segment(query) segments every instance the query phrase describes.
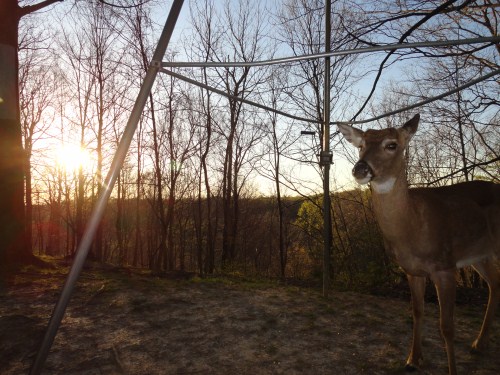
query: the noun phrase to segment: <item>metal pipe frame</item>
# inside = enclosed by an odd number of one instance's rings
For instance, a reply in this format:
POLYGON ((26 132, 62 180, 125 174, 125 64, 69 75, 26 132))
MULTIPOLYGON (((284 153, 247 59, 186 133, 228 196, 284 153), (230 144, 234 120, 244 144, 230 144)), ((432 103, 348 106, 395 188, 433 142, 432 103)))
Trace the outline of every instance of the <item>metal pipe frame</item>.
POLYGON ((323 58, 337 56, 396 50, 401 49, 429 47, 437 47, 470 44, 490 43, 492 44, 500 42, 500 36, 493 36, 491 37, 484 37, 456 40, 447 40, 394 44, 375 46, 337 51, 326 52, 322 53, 289 57, 268 60, 244 62, 172 62, 164 61, 161 63, 162 67, 192 67, 210 67, 214 68, 221 67, 251 67, 264 66, 297 62, 303 60, 323 58))
POLYGON ((323 132, 322 147, 320 155, 320 165, 323 169, 323 296, 328 297, 330 290, 331 278, 331 264, 333 241, 332 235, 331 218, 330 176, 330 172, 332 161, 332 154, 330 148, 330 92, 331 88, 330 65, 330 56, 327 55, 331 50, 331 0, 325 1, 325 32, 324 85, 323 132))
POLYGON ((455 88, 451 90, 445 92, 439 95, 423 100, 411 105, 395 110, 364 120, 349 121, 343 122, 340 121, 336 122, 332 122, 332 124, 361 124, 371 122, 390 116, 416 108, 435 101, 439 100, 463 90, 476 84, 500 74, 500 69, 497 69, 485 75, 479 77, 455 88))
POLYGON ((300 122, 318 123, 318 121, 316 120, 293 115, 287 113, 250 100, 229 94, 221 90, 205 84, 180 74, 164 68, 161 68, 160 71, 161 72, 186 82, 228 98, 239 101, 243 103, 248 104, 267 111, 270 111, 288 118, 295 120, 302 121, 300 122))
MULTIPOLYGON (((469 87, 500 74, 500 68, 489 73, 479 77, 451 90, 445 92, 441 94, 402 108, 382 114, 378 116, 363 120, 349 121, 338 121, 330 122, 331 125, 342 124, 362 124, 375 121, 380 119, 406 111, 419 107, 444 98, 469 87)), ((167 74, 189 83, 216 93, 223 96, 269 111, 273 112, 288 118, 305 122, 319 124, 321 121, 306 118, 289 114, 250 100, 231 95, 225 92, 180 74, 164 68, 160 68, 160 72, 167 74)))

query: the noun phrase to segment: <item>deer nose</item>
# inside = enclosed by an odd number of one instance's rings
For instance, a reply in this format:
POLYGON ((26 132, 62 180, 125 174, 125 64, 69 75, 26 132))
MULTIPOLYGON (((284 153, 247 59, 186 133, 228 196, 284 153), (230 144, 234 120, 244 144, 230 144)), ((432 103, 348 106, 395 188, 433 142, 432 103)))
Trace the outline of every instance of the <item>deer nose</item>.
POLYGON ((353 168, 352 172, 353 176, 357 179, 363 179, 369 176, 373 175, 372 171, 369 165, 363 160, 359 160, 355 165, 353 168))

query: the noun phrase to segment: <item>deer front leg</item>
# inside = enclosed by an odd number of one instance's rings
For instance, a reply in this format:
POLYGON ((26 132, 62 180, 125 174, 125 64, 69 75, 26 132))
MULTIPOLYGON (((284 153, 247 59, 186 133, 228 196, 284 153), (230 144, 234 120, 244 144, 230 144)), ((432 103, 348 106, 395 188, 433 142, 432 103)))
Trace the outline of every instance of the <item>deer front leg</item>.
POLYGON ((417 369, 423 360, 422 349, 422 337, 421 337, 424 308, 424 298, 426 281, 426 277, 420 277, 407 275, 411 293, 411 301, 413 317, 413 336, 411 350, 405 368, 408 371, 413 371, 417 369))
POLYGON ((489 297, 487 309, 479 335, 472 345, 472 352, 480 352, 487 348, 489 330, 493 321, 500 297, 500 276, 495 264, 489 259, 473 265, 474 268, 486 282, 489 288, 489 297))
POLYGON ((454 348, 454 309, 456 294, 456 288, 455 273, 454 269, 449 271, 441 271, 437 272, 431 276, 436 288, 440 307, 440 326, 442 335, 444 339, 447 353, 449 373, 451 375, 457 375, 454 348))

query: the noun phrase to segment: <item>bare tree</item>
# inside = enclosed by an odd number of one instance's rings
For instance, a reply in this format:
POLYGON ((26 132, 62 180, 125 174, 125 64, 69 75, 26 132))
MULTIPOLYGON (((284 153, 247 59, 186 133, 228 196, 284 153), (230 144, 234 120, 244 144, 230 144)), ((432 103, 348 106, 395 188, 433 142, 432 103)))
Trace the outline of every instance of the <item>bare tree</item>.
MULTIPOLYGON (((117 120, 123 120, 122 118, 118 119, 112 112, 114 105, 119 107, 126 89, 123 85, 124 80, 118 83, 119 68, 122 62, 123 51, 116 42, 116 31, 118 27, 118 20, 112 8, 101 3, 90 3, 82 9, 82 21, 89 25, 82 27, 85 37, 89 42, 89 54, 86 60, 88 73, 92 76, 95 81, 91 98, 94 113, 91 128, 94 133, 96 158, 97 159, 96 172, 97 186, 96 195, 100 195, 104 179, 103 172, 105 137, 111 124, 116 124, 117 120)), ((103 259, 102 226, 100 226, 96 233, 94 249, 94 258, 103 259)))
MULTIPOLYGON (((120 36, 125 37, 129 57, 126 65, 129 70, 128 77, 133 77, 134 82, 142 81, 148 68, 149 60, 152 54, 152 44, 150 37, 153 30, 152 23, 150 16, 150 10, 144 3, 130 9, 126 13, 126 20, 125 24, 129 29, 120 36)), ((141 219, 141 204, 143 196, 143 170, 145 159, 145 152, 146 148, 145 137, 145 128, 148 124, 148 116, 151 121, 156 121, 152 99, 150 95, 149 106, 146 115, 141 117, 138 125, 135 153, 136 158, 135 162, 136 166, 135 216, 134 253, 132 264, 136 266, 139 264, 144 264, 144 236, 142 228, 145 221, 141 219)))
MULTIPOLYGON (((287 150, 286 158, 303 163, 308 162, 321 176, 322 172, 316 160, 321 147, 324 99, 324 59, 306 59, 290 66, 289 74, 285 90, 297 113, 316 122, 315 124, 304 124, 302 128, 316 133, 310 141, 304 138, 297 138, 297 142, 287 150)), ((285 0, 276 17, 278 26, 277 30, 284 49, 297 56, 324 52, 325 15, 324 2, 319 0, 285 0)), ((350 87, 363 76, 355 71, 358 59, 354 56, 337 56, 330 59, 330 96, 331 100, 330 104, 332 121, 343 118, 352 108, 352 99, 345 101, 345 97, 356 98, 356 93, 351 92, 350 87)), ((356 47, 358 43, 355 37, 351 35, 348 27, 358 23, 362 20, 363 16, 355 12, 356 8, 351 1, 336 1, 332 3, 331 52, 356 47)), ((299 175, 287 180, 289 188, 303 194, 306 188, 319 190, 317 186, 305 186, 299 175)))
MULTIPOLYGON (((77 139, 80 149, 86 150, 92 141, 91 136, 91 128, 93 115, 92 106, 92 96, 96 85, 96 81, 95 77, 88 73, 88 64, 90 57, 89 40, 85 37, 83 28, 79 26, 78 20, 74 19, 63 31, 61 35, 61 48, 64 52, 63 57, 67 60, 61 63, 68 65, 66 79, 71 88, 72 97, 70 99, 73 103, 75 110, 71 112, 67 112, 67 119, 72 126, 76 129, 77 139)), ((76 247, 80 242, 85 228, 84 205, 87 197, 86 193, 88 181, 83 164, 78 167, 78 175, 75 199, 76 203, 75 225, 76 237, 76 247)))
MULTIPOLYGON (((499 159, 498 146, 500 135, 498 128, 498 83, 492 78, 420 108, 425 126, 421 136, 420 154, 414 156, 410 168, 418 173, 415 182, 443 184, 477 178, 496 178, 488 172, 488 164, 499 159)), ((480 44, 423 48, 393 53, 402 64, 418 58, 418 64, 412 64, 411 68, 401 69, 410 84, 393 83, 386 91, 394 103, 404 97, 407 105, 457 88, 466 83, 498 68, 499 49, 498 44, 484 43, 480 44)), ((399 5, 405 10, 404 14, 390 2, 378 4, 382 7, 377 25, 385 24, 384 29, 392 25, 391 36, 395 39, 411 36, 412 40, 444 40, 472 38, 496 35, 499 25, 496 5, 489 1, 440 2, 436 1, 419 2, 405 1, 399 5)))
POLYGON ((18 29, 21 18, 53 4, 57 0, 47 0, 31 5, 20 7, 17 0, 8 0, 0 2, 0 68, 3 78, 0 84, 0 135, 0 215, 1 267, 3 272, 10 264, 31 262, 35 261, 26 239, 26 231, 24 207, 24 163, 20 119, 18 69, 18 29))
MULTIPOLYGON (((201 167, 204 187, 205 192, 206 210, 205 218, 206 226, 206 253, 205 261, 203 261, 202 236, 202 206, 203 198, 201 182, 200 183, 198 197, 198 226, 197 233, 199 234, 198 249, 198 265, 201 273, 205 272, 209 274, 213 273, 215 269, 215 227, 213 217, 213 206, 211 180, 209 174, 209 154, 213 145, 214 131, 214 111, 213 94, 208 90, 200 90, 200 99, 202 104, 200 114, 204 120, 200 120, 200 161, 201 167)), ((222 34, 215 26, 216 20, 214 3, 208 0, 202 2, 193 2, 191 10, 193 27, 196 31, 196 36, 200 39, 200 43, 193 43, 191 53, 201 59, 201 61, 208 61, 212 58, 214 50, 218 49, 222 34)), ((207 68, 202 68, 202 78, 203 84, 210 85, 209 78, 207 68)))
MULTIPOLYGON (((285 279, 288 257, 288 253, 286 233, 285 204, 282 193, 282 175, 285 169, 283 159, 283 155, 294 140, 293 133, 295 130, 288 122, 281 120, 275 112, 270 112, 268 115, 270 124, 268 125, 270 129, 267 133, 267 138, 270 143, 262 153, 263 159, 272 167, 269 169, 262 165, 259 169, 259 173, 274 182, 278 215, 278 244, 280 271, 281 278, 285 279)), ((265 97, 269 99, 272 108, 278 110, 287 102, 282 99, 286 90, 285 86, 287 81, 288 69, 272 69, 267 82, 269 86, 269 93, 265 97)))
MULTIPOLYGON (((242 127, 242 117, 243 103, 230 97, 228 103, 229 117, 219 130, 225 139, 223 164, 222 195, 223 215, 222 264, 231 264, 236 256, 236 242, 238 231, 238 192, 244 181, 238 179, 243 159, 247 154, 243 151, 246 146, 241 142, 245 139, 239 136, 244 134, 242 127)), ((224 10, 225 27, 229 31, 224 36, 223 43, 227 48, 215 52, 213 59, 221 60, 225 59, 225 53, 229 54, 233 60, 246 61, 255 61, 263 58, 264 51, 263 46, 264 30, 262 26, 263 16, 258 4, 248 1, 241 1, 236 9, 227 1, 224 10)), ((262 80, 262 72, 258 70, 251 70, 247 67, 243 68, 228 68, 217 70, 217 74, 226 93, 234 97, 247 97, 262 80)), ((252 136, 246 140, 252 142, 256 139, 252 136)))
POLYGON ((21 28, 21 39, 19 43, 19 52, 20 60, 19 69, 20 107, 24 154, 26 222, 26 244, 28 248, 32 248, 33 199, 32 172, 31 159, 33 155, 35 143, 41 138, 45 137, 45 133, 54 117, 54 112, 51 108, 55 86, 54 73, 50 63, 46 62, 47 54, 43 47, 44 37, 43 32, 35 28, 33 24, 24 23, 21 28))

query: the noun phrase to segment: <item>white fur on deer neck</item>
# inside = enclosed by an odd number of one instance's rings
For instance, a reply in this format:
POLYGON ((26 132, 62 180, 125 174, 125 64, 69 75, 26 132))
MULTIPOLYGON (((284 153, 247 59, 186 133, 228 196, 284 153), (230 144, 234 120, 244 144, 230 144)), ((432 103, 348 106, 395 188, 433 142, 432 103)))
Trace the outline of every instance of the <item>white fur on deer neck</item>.
POLYGON ((396 181, 396 177, 391 177, 382 182, 371 181, 371 186, 374 192, 378 194, 386 194, 392 191, 396 181))

